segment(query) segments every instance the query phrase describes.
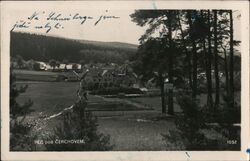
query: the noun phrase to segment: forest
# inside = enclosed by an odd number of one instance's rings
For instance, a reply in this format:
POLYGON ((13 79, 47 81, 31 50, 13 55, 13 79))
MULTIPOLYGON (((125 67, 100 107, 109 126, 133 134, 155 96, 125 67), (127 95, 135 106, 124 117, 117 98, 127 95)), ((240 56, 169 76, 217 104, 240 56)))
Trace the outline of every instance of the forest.
MULTIPOLYGON (((228 106, 234 107, 235 76, 239 73, 241 67, 240 63, 241 56, 236 47, 240 45, 240 41, 236 41, 233 36, 233 10, 136 10, 131 16, 132 20, 139 26, 149 26, 145 33, 140 37, 140 45, 137 54, 137 62, 135 68, 140 73, 147 79, 153 76, 157 77, 160 85, 162 98, 162 106, 164 114, 166 104, 164 90, 164 81, 167 77, 169 83, 176 84, 176 80, 180 79, 188 81, 182 81, 181 84, 188 82, 185 86, 185 88, 189 87, 193 99, 197 98, 199 88, 199 76, 203 71, 205 74, 205 81, 207 96, 207 107, 214 112, 219 108, 220 102, 220 97, 225 94, 229 100, 228 106), (220 73, 224 75, 225 79, 225 85, 222 90, 221 82, 220 73), (215 96, 213 99, 213 92, 215 96)), ((168 113, 173 115, 173 90, 168 90, 168 113)), ((239 76, 237 82, 240 80, 239 76)))
POLYGON ((172 131, 164 136, 167 144, 171 139, 174 144, 178 138, 183 141, 185 148, 195 150, 212 149, 218 145, 218 141, 209 140, 201 131, 205 129, 213 129, 219 132, 228 140, 234 140, 234 146, 229 143, 219 147, 223 149, 239 149, 240 145, 240 127, 234 125, 241 122, 241 111, 240 100, 235 98, 240 98, 241 82, 241 66, 240 41, 235 39, 234 35, 235 31, 234 24, 235 18, 240 18, 241 16, 239 12, 231 10, 211 10, 136 10, 131 16, 133 22, 140 26, 146 26, 147 29, 140 39, 140 44, 136 56, 136 64, 134 68, 144 76, 141 78, 146 80, 153 76, 157 81, 161 91, 161 97, 162 113, 176 116, 175 122, 178 132, 172 131), (180 106, 183 111, 181 114, 175 114, 175 107, 176 103, 180 106), (172 85, 176 88, 166 88, 165 85, 172 85), (206 99, 202 98, 201 95, 205 95, 206 99), (205 105, 200 104, 205 100, 205 105))
POLYGON ((32 59, 38 61, 43 61, 47 62, 52 59, 54 59, 58 61, 62 61, 66 58, 69 62, 80 63, 80 62, 89 63, 99 62, 102 63, 110 63, 111 59, 113 64, 114 63, 120 64, 134 56, 137 48, 137 46, 132 44, 123 43, 115 42, 101 42, 95 41, 77 40, 55 37, 35 34, 27 33, 15 32, 11 32, 11 39, 10 52, 12 57, 21 56, 24 60, 28 60, 32 59))

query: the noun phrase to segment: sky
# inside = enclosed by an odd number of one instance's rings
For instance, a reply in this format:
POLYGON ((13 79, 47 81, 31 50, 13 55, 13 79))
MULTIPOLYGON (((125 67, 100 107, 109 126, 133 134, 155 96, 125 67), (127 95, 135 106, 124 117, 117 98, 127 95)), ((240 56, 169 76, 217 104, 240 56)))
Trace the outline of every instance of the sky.
POLYGON ((87 11, 62 12, 46 11, 44 14, 43 11, 36 11, 37 16, 39 17, 39 21, 34 19, 30 21, 26 18, 29 17, 35 12, 22 13, 15 17, 13 23, 12 27, 15 23, 22 24, 25 20, 26 23, 30 22, 29 28, 14 28, 14 31, 29 32, 49 35, 69 38, 78 39, 89 40, 106 41, 110 42, 112 41, 119 42, 123 42, 135 44, 139 44, 138 40, 143 33, 145 32, 146 28, 136 25, 136 23, 132 22, 130 16, 135 10, 101 10, 95 11, 91 10, 87 11), (54 12, 54 18, 59 14, 61 14, 60 18, 65 17, 69 17, 72 19, 77 12, 79 16, 89 16, 94 19, 87 19, 82 25, 81 23, 83 19, 79 20, 60 21, 49 21, 45 20, 54 12), (53 26, 58 22, 63 26, 58 29, 52 28, 47 34, 45 29, 35 29, 34 27, 38 25, 44 26, 48 21, 53 26), (101 16, 114 16, 117 18, 109 18, 104 20, 103 17, 95 26, 94 24, 98 21, 101 16))
MULTIPOLYGON (((121 9, 97 10, 84 9, 84 10, 53 10, 49 9, 37 10, 31 9, 23 11, 17 9, 15 12, 10 13, 11 18, 10 27, 15 31, 28 32, 68 38, 76 39, 89 40, 101 41, 112 42, 124 42, 134 44, 139 44, 138 40, 141 36, 146 31, 147 27, 141 27, 135 24, 137 23, 131 21, 130 15, 134 13, 134 9, 121 9), (82 24, 80 23, 84 20, 76 19, 72 19, 75 15, 83 17, 85 16, 92 17, 92 19, 88 19, 82 24), (51 14, 52 18, 68 18, 71 20, 48 20, 51 14), (100 20, 97 25, 93 25, 97 22, 101 16, 111 16, 111 18, 105 19, 100 20), (15 23, 19 25, 24 23, 28 26, 27 28, 21 27, 15 27, 14 29, 15 23), (44 28, 48 22, 49 26, 53 28, 47 33, 45 32, 50 28, 44 28), (52 27, 59 23, 56 28, 52 27)), ((241 38, 239 29, 240 27, 240 18, 235 17, 241 12, 235 10, 234 15, 234 33, 235 39, 240 40, 241 38)))

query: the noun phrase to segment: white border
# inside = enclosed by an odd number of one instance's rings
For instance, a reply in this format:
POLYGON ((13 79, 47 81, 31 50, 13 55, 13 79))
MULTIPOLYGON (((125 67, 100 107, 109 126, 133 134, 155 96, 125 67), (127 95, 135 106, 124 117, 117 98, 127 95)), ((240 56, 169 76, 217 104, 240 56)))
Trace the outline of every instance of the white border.
POLYGON ((1 132, 2 132, 1 139, 2 160, 84 160, 88 161, 95 160, 109 161, 114 160, 119 160, 123 161, 128 160, 134 161, 143 160, 155 160, 159 161, 164 160, 197 160, 201 161, 210 160, 249 160, 249 156, 246 152, 246 148, 250 148, 249 135, 250 137, 249 128, 249 48, 249 3, 245 1, 194 1, 190 2, 186 1, 156 1, 151 1, 72 1, 35 1, 17 2, 5 1, 1 2, 1 72, 1 116, 2 120, 1 125, 2 125, 1 132), (15 9, 25 8, 29 6, 42 8, 44 7, 54 9, 52 8, 72 10, 76 8, 97 9, 101 9, 105 8, 110 9, 154 9, 154 2, 158 10, 159 9, 226 9, 241 10, 241 37, 242 41, 241 45, 242 61, 242 79, 241 101, 242 115, 241 142, 242 144, 241 151, 189 151, 190 158, 188 158, 184 151, 164 151, 149 152, 145 151, 141 152, 9 152, 9 85, 9 47, 10 37, 9 33, 10 27, 8 13, 15 11, 15 9))

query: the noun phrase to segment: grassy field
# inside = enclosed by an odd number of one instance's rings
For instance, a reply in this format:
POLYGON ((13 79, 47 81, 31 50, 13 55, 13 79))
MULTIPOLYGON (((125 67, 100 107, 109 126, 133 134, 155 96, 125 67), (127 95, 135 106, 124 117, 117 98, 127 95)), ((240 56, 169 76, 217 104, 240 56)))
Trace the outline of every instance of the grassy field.
MULTIPOLYGON (((30 82, 24 81, 16 83, 19 85, 24 85, 24 84, 28 85, 27 91, 19 96, 17 100, 21 103, 25 103, 25 100, 31 99, 34 103, 32 107, 34 111, 33 115, 41 112, 47 115, 50 115, 59 112, 75 103, 77 100, 77 96, 76 92, 79 87, 79 82, 30 82)), ((129 104, 121 100, 112 100, 106 101, 101 97, 94 96, 92 95, 88 95, 88 104, 87 108, 92 111, 128 111, 145 110, 145 108, 139 108, 132 105, 134 104, 129 104)))
POLYGON ((41 71, 27 70, 20 69, 16 69, 12 71, 16 74, 21 74, 19 75, 23 74, 24 75, 25 74, 34 75, 49 76, 53 76, 57 74, 56 72, 45 71, 41 71))
MULTIPOLYGON (((161 99, 160 95, 155 97, 143 97, 129 98, 125 98, 131 101, 139 103, 151 108, 156 109, 154 110, 160 111, 162 110, 161 99)), ((197 97, 200 103, 198 104, 202 106, 206 105, 207 97, 207 95, 206 94, 202 94, 198 96, 197 97)), ((176 100, 176 98, 174 98, 174 112, 182 112, 182 111, 176 100)), ((240 92, 235 91, 235 101, 238 103, 240 103, 240 92)), ((222 95, 220 98, 220 102, 222 103, 223 101, 224 103, 222 95)), ((215 95, 212 96, 215 98, 215 95)))
POLYGON ((56 79, 58 75, 59 74, 55 72, 43 71, 39 71, 23 70, 13 70, 13 71, 16 76, 17 80, 21 80, 36 81, 56 81, 56 79))
POLYGON ((111 144, 114 144, 115 146, 113 150, 126 151, 147 151, 166 150, 168 149, 165 144, 163 140, 161 134, 167 134, 169 129, 174 129, 175 127, 173 120, 166 121, 166 120, 157 121, 145 120, 137 118, 132 118, 128 119, 124 118, 114 118, 112 119, 101 119, 99 122, 100 127, 100 131, 106 134, 110 134, 111 136, 111 144))
MULTIPOLYGON (((121 98, 104 98, 100 96, 89 95, 88 109, 92 109, 95 116, 98 116, 99 131, 105 134, 110 134, 111 138, 111 142, 114 146, 114 151, 136 150, 140 151, 151 150, 170 150, 175 147, 166 147, 162 139, 161 134, 166 134, 169 130, 173 130, 175 128, 174 117, 167 117, 167 119, 162 119, 161 110, 161 102, 160 97, 153 97, 121 98)), ((20 81, 16 84, 21 85, 27 84, 28 88, 26 92, 22 94, 18 97, 18 103, 24 103, 26 99, 31 99, 35 104, 31 107, 34 111, 29 118, 36 118, 42 113, 43 115, 50 116, 58 113, 70 106, 77 100, 76 92, 79 87, 79 82, 36 82, 20 81)), ((53 118, 48 121, 43 123, 43 126, 40 130, 39 134, 41 135, 53 129, 61 121, 56 118, 53 118)), ((175 112, 180 112, 180 109, 175 102, 175 112)), ((205 103, 206 96, 202 95, 202 102, 205 103)))
MULTIPOLYGON (((139 97, 135 98, 127 98, 130 100, 138 103, 143 104, 146 106, 150 107, 158 111, 161 111, 162 107, 161 102, 161 97, 139 97)), ((181 110, 178 104, 176 103, 174 103, 174 111, 177 112, 181 112, 181 110)))
MULTIPOLYGON (((110 103, 112 99, 108 100, 104 100, 102 97, 92 96, 90 94, 89 99, 90 108, 94 108, 95 115, 99 116, 98 122, 99 126, 98 128, 100 132, 111 135, 111 143, 115 145, 113 150, 164 150, 164 146, 161 134, 167 132, 170 127, 171 129, 174 125, 172 121, 168 121, 164 120, 162 121, 152 120, 151 117, 158 116, 160 112, 152 110, 139 109, 130 104, 126 105, 121 99, 123 109, 113 109, 111 109, 115 111, 110 111, 109 107, 105 107, 108 106, 112 106, 110 103), (100 105, 106 104, 106 106, 100 106, 100 105), (128 110, 123 110, 126 108, 128 110)), ((22 104, 25 100, 30 99, 35 103, 32 107, 34 111, 32 114, 33 117, 37 116, 40 113, 46 114, 48 116, 57 113, 61 111, 65 108, 73 104, 77 99, 76 95, 76 91, 80 85, 76 82, 18 82, 18 85, 28 84, 28 88, 26 92, 18 97, 18 102, 22 104)), ((54 128, 57 124, 56 118, 54 118, 45 123, 43 127, 45 128, 41 130, 41 134, 45 133, 54 128)), ((114 104, 113 104, 113 108, 117 103, 120 99, 116 99, 114 104)))
POLYGON ((79 84, 75 82, 74 83, 68 82, 67 83, 63 82, 18 82, 18 85, 28 84, 28 88, 25 93, 21 94, 18 98, 18 101, 21 103, 28 99, 31 99, 34 103, 32 107, 35 113, 39 113, 42 112, 47 114, 48 115, 58 112, 71 105, 75 102, 77 98, 76 96, 76 92, 79 86, 79 84))

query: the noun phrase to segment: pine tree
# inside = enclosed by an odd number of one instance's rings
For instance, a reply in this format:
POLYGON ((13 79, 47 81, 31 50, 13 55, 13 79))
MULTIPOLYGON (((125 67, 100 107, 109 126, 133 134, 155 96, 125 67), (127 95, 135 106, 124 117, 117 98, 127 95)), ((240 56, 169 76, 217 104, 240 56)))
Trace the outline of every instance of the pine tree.
POLYGON ((218 64, 218 38, 217 34, 218 36, 217 27, 217 10, 214 10, 214 57, 215 73, 215 83, 216 81, 215 87, 216 91, 215 102, 215 111, 216 109, 219 105, 220 101, 220 88, 219 79, 218 64))
MULTIPOLYGON (((167 76, 169 83, 173 84, 174 82, 175 71, 174 71, 176 67, 174 63, 176 60, 177 55, 176 53, 178 47, 177 46, 175 42, 176 41, 173 37, 173 33, 177 30, 179 26, 177 17, 178 13, 177 11, 173 10, 139 10, 134 12, 131 16, 132 20, 140 26, 144 26, 148 25, 149 27, 146 31, 144 35, 141 36, 140 41, 141 46, 154 37, 151 35, 158 31, 160 36, 158 38, 159 42, 164 50, 161 55, 157 57, 157 61, 158 67, 162 68, 162 64, 166 65, 164 70, 167 69, 167 72, 163 72, 168 75, 167 76)), ((174 113, 174 107, 173 103, 174 103, 173 98, 174 94, 172 89, 168 89, 168 114, 173 115, 174 113)), ((164 107, 164 91, 162 88, 164 88, 164 84, 160 86, 161 88, 162 102, 162 108, 163 113, 165 112, 164 107)), ((158 73, 162 73, 161 71, 157 71, 158 73)), ((161 81, 162 84, 165 81, 161 81)))
MULTIPOLYGON (((191 54, 188 50, 187 48, 189 44, 188 45, 187 40, 184 39, 185 35, 183 30, 182 27, 181 17, 182 11, 179 11, 179 14, 177 15, 178 17, 178 21, 179 29, 181 33, 181 39, 183 51, 185 52, 187 62, 188 78, 189 82, 189 86, 192 90, 192 69, 191 54)), ((185 16, 185 11, 184 14, 185 16)))
POLYGON ((192 46, 192 57, 193 67, 193 71, 192 88, 192 96, 195 100, 197 93, 197 52, 195 36, 193 33, 194 33, 194 24, 193 24, 191 19, 192 13, 195 17, 197 15, 196 11, 189 10, 187 13, 187 17, 190 30, 190 32, 189 30, 192 46))
POLYGON ((229 88, 230 96, 231 102, 230 100, 230 105, 233 109, 234 105, 234 47, 233 40, 234 42, 233 33, 233 15, 232 10, 229 11, 230 19, 230 49, 229 60, 230 58, 229 63, 229 84, 230 88, 229 88))
POLYGON ((94 117, 91 112, 87 111, 86 112, 87 103, 83 100, 79 100, 81 101, 76 102, 73 107, 73 110, 63 114, 62 117, 62 124, 61 124, 55 128, 53 134, 46 139, 51 140, 55 141, 54 142, 53 144, 45 144, 47 150, 52 151, 105 151, 109 150, 113 147, 110 143, 110 136, 108 135, 104 135, 103 133, 99 133, 97 128, 98 126, 97 122, 97 118, 94 117), (66 144, 58 144, 57 145, 56 140, 70 140, 79 141, 79 143, 73 144, 70 143, 66 144))
POLYGON ((211 28, 210 30, 211 26, 210 17, 211 13, 210 15, 210 10, 208 10, 208 14, 207 18, 208 24, 209 29, 207 37, 208 41, 208 53, 206 54, 207 60, 206 68, 207 70, 206 69, 207 83, 207 92, 208 90, 207 99, 207 104, 209 108, 210 106, 210 109, 213 105, 212 88, 211 68, 212 64, 211 61, 212 63, 212 53, 211 48, 212 50, 211 39, 211 28))

